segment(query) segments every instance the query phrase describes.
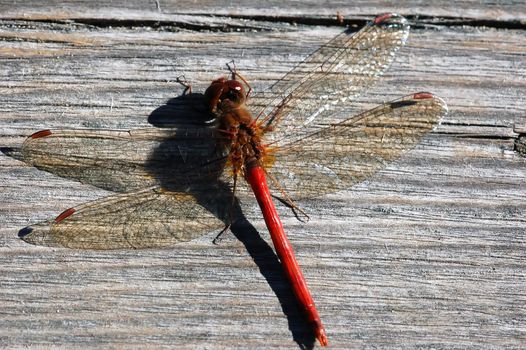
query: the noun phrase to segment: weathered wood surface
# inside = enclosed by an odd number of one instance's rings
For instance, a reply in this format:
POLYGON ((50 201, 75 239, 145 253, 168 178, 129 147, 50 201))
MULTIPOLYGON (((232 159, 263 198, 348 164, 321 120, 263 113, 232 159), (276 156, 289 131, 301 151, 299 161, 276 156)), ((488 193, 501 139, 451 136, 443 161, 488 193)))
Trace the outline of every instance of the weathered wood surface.
MULTIPOLYGON (((210 80, 224 73, 224 64, 232 59, 257 90, 263 89, 324 42, 343 29, 329 23, 339 9, 347 20, 371 18, 375 14, 394 10, 405 15, 426 15, 423 21, 415 21, 409 42, 387 75, 357 102, 357 111, 414 91, 429 90, 446 99, 451 111, 441 126, 414 150, 371 179, 344 192, 300 204, 312 217, 308 224, 299 223, 289 212, 283 209, 284 223, 326 325, 332 348, 523 348, 526 343, 526 279, 525 264, 526 160, 515 151, 515 142, 526 129, 525 87, 526 67, 526 10, 522 2, 496 5, 465 2, 428 6, 407 2, 394 8, 381 7, 383 2, 359 4, 304 2, 291 9, 279 2, 248 2, 243 5, 193 2, 111 2, 111 6, 81 1, 66 5, 51 2, 0 3, 0 125, 0 147, 16 147, 35 130, 60 127, 129 128, 147 126, 148 115, 183 90, 175 81, 183 73, 196 90, 204 89, 210 80)), ((109 193, 41 172, 0 153, 0 317, 0 346, 4 348, 244 348, 298 348, 301 342, 310 348, 309 330, 297 310, 261 220, 251 220, 263 240, 248 226, 216 247, 211 243, 213 234, 172 249, 98 252, 30 246, 17 238, 17 232, 26 225, 57 216, 63 209, 105 196, 109 193)))

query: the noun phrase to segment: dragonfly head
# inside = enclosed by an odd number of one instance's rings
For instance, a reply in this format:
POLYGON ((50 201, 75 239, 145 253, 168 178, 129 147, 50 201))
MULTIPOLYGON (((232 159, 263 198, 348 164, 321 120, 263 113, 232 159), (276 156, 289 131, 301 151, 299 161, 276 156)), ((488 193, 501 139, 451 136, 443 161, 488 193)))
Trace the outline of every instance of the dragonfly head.
POLYGON ((221 77, 221 78, 214 80, 205 92, 205 96, 208 108, 213 113, 217 113, 218 110, 222 110, 225 107, 235 108, 241 105, 245 102, 246 96, 245 90, 241 82, 233 79, 228 81, 225 77, 221 77))

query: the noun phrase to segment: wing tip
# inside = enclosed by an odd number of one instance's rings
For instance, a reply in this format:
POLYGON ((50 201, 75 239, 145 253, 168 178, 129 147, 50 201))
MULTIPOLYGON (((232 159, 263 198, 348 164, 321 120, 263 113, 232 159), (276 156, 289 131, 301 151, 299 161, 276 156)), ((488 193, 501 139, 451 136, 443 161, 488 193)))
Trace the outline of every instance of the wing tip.
POLYGON ((0 152, 9 157, 20 160, 22 159, 21 150, 20 148, 12 147, 0 147, 0 152))
POLYGON ((444 99, 430 92, 422 91, 420 92, 415 93, 412 95, 412 99, 417 100, 421 100, 432 99, 438 103, 444 111, 444 115, 448 113, 448 108, 447 104, 444 99))
POLYGON ((29 244, 45 247, 60 248, 62 247, 69 248, 65 239, 59 235, 56 234, 53 230, 54 221, 45 221, 22 228, 18 233, 18 237, 25 242, 29 244))
POLYGON ((33 232, 33 228, 30 226, 28 226, 22 229, 18 232, 18 237, 23 240, 25 241, 28 235, 29 235, 33 232))
POLYGON ((393 25, 395 24, 404 26, 407 25, 407 19, 404 17, 398 14, 394 13, 385 13, 380 15, 379 15, 374 19, 372 23, 375 25, 393 25))
POLYGON ((50 229, 50 223, 44 222, 42 223, 25 227, 18 232, 18 237, 25 242, 30 244, 42 246, 57 246, 51 242, 48 233, 50 229))
POLYGON ((52 135, 53 133, 51 130, 47 129, 43 130, 41 130, 36 132, 29 136, 29 138, 34 139, 46 137, 52 135))
POLYGON ((416 100, 423 99, 430 99, 435 97, 435 95, 429 92, 424 92, 425 91, 421 92, 415 93, 413 95, 413 99, 418 99, 416 100))
POLYGON ((400 46, 406 45, 405 44, 409 35, 409 31, 410 27, 406 18, 398 14, 394 13, 383 13, 385 14, 378 15, 373 21, 368 24, 371 26, 382 27, 395 32, 399 32, 399 42, 400 46))
MULTIPOLYGON (((31 226, 25 227, 18 232, 18 237, 27 243, 36 245, 51 246, 56 246, 55 242, 50 241, 51 236, 48 235, 51 226, 49 222, 44 222, 31 226)), ((54 224, 58 223, 74 213, 76 208, 69 208, 57 216, 53 221, 54 224)))
POLYGON ((76 212, 76 209, 74 208, 70 208, 65 210, 54 219, 54 223, 58 223, 70 216, 76 212))

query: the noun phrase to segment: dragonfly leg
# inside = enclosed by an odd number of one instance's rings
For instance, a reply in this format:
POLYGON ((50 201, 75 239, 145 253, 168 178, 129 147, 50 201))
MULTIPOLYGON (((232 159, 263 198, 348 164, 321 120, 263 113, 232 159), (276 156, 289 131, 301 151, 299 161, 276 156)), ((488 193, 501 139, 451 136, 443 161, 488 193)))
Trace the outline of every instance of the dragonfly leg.
POLYGON ((222 241, 227 230, 229 230, 231 226, 231 222, 227 224, 226 224, 224 228, 219 232, 213 240, 213 244, 217 245, 218 244, 222 241))
POLYGON ((237 133, 236 131, 231 130, 217 129, 218 134, 219 133, 228 135, 230 139, 233 139, 237 133))
POLYGON ((235 191, 236 193, 237 183, 237 177, 238 179, 237 173, 234 173, 233 186, 233 190, 232 190, 230 210, 228 212, 228 220, 226 225, 225 226, 222 231, 217 234, 213 241, 213 244, 219 244, 222 240, 224 237, 225 232, 230 229, 231 226, 233 221, 233 213, 236 202, 235 191))
POLYGON ((230 61, 232 62, 227 63, 227 66, 230 71, 232 75, 232 79, 235 80, 238 78, 244 83, 247 88, 247 91, 245 95, 245 99, 246 97, 247 99, 252 91, 252 87, 251 86, 245 78, 240 74, 237 71, 234 60, 230 61))
POLYGON ((339 25, 343 25, 344 23, 344 15, 339 11, 337 11, 336 16, 336 20, 339 25))
POLYGON ((306 222, 310 220, 310 218, 306 212, 297 205, 294 201, 281 186, 277 180, 273 177, 274 176, 265 170, 265 174, 271 181, 275 187, 279 190, 283 197, 283 198, 272 196, 275 198, 290 208, 291 208, 295 216, 298 220, 302 222, 306 222), (303 219, 297 214, 300 213, 303 219))
POLYGON ((182 75, 176 78, 176 82, 182 85, 185 89, 182 94, 184 96, 192 93, 192 87, 190 83, 189 83, 184 75, 182 75))

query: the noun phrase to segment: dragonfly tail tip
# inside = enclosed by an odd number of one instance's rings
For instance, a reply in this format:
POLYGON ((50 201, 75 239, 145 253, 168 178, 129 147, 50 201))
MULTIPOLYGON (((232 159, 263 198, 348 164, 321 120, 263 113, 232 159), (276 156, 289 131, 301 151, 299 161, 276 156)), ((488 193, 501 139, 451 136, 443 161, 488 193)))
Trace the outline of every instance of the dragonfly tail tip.
POLYGON ((322 332, 321 332, 316 336, 319 342, 322 347, 327 347, 329 343, 328 344, 328 339, 323 329, 322 332))
POLYGON ((314 332, 315 336, 322 347, 326 347, 329 344, 327 336, 324 328, 321 324, 321 322, 316 322, 314 326, 314 332))

